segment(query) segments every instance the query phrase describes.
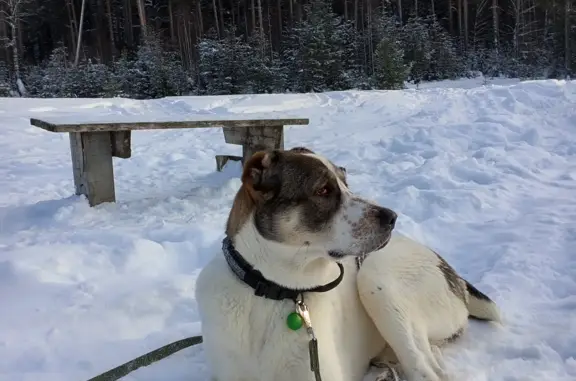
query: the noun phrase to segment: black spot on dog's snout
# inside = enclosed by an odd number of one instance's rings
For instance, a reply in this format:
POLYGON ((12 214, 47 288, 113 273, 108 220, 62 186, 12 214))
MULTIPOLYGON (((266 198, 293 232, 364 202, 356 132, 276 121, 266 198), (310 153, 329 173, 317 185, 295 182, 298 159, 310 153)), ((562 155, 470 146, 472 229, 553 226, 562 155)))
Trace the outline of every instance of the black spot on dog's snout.
POLYGON ((382 226, 390 226, 390 228, 394 228, 397 218, 397 214, 393 211, 391 209, 385 208, 379 208, 378 213, 378 218, 382 226))

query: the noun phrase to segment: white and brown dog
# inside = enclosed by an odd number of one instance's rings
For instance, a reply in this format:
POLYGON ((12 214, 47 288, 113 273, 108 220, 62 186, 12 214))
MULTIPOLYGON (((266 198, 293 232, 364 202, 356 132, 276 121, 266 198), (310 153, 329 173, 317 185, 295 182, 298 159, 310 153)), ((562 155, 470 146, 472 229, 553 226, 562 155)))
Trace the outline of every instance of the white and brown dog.
MULTIPOLYGON (((319 373, 321 381, 362 381, 371 364, 383 362, 385 354, 391 349, 399 364, 398 369, 408 381, 443 381, 448 379, 437 350, 438 345, 460 334, 466 326, 469 315, 484 320, 499 321, 499 311, 492 301, 462 278, 435 252, 401 235, 392 234, 397 216, 395 212, 354 195, 347 186, 345 171, 325 158, 303 148, 286 151, 257 152, 244 166, 242 185, 236 196, 228 219, 223 250, 204 267, 197 280, 196 295, 201 319, 206 357, 215 381, 318 381, 311 369, 308 332, 287 327, 287 317, 295 311, 295 296, 301 296, 308 308, 318 347, 319 373), (365 257, 360 267, 358 257, 365 257)), ((377 379, 397 377, 389 367, 377 379)))

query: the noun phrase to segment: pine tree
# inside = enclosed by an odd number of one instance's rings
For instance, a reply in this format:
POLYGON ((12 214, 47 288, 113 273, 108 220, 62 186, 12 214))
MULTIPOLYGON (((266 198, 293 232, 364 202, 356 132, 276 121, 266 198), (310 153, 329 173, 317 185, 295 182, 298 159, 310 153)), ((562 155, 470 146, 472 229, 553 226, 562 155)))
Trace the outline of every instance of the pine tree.
POLYGON ((430 54, 430 66, 428 71, 427 80, 433 80, 456 79, 465 76, 465 66, 463 61, 459 55, 453 40, 447 32, 440 25, 435 17, 428 17, 425 21, 428 28, 428 38, 430 42, 431 53, 430 54))
POLYGON ((191 87, 190 81, 177 53, 163 50, 160 40, 148 30, 146 41, 142 44, 133 59, 126 53, 114 64, 114 74, 110 76, 110 82, 106 86, 105 92, 109 95, 121 96, 139 99, 149 99, 169 96, 184 95, 190 91, 191 87))
POLYGON ((400 89, 404 88, 404 82, 407 76, 408 68, 404 62, 404 53, 399 42, 391 38, 385 38, 378 44, 374 58, 374 78, 376 87, 380 89, 400 89))
POLYGON ((305 92, 319 92, 329 90, 342 90, 350 87, 350 78, 346 70, 350 68, 350 62, 355 62, 357 54, 355 46, 356 37, 350 24, 343 22, 341 18, 333 12, 330 0, 313 0, 304 7, 306 18, 296 24, 286 42, 283 53, 284 62, 291 81, 290 86, 294 91, 305 92))
POLYGON ((276 52, 272 51, 271 47, 267 40, 263 41, 260 34, 255 34, 248 42, 243 52, 241 61, 245 74, 246 81, 245 86, 248 93, 263 93, 284 92, 286 84, 286 73, 281 64, 280 55, 276 52))
POLYGON ((419 84, 423 80, 428 78, 430 69, 432 53, 432 46, 428 29, 424 21, 418 17, 411 17, 402 29, 402 43, 405 53, 405 64, 410 67, 409 77, 415 84, 419 84))
POLYGON ((198 90, 200 94, 215 95, 220 95, 237 94, 241 93, 236 79, 242 74, 236 71, 238 66, 236 61, 237 57, 235 53, 238 45, 241 41, 230 31, 226 31, 225 37, 219 40, 214 32, 211 33, 199 43, 198 49, 199 53, 198 76, 198 90))
POLYGON ((29 96, 45 98, 56 97, 63 97, 67 94, 66 89, 68 78, 68 73, 69 66, 67 49, 63 44, 59 44, 52 52, 47 62, 29 69, 23 79, 26 83, 29 96))

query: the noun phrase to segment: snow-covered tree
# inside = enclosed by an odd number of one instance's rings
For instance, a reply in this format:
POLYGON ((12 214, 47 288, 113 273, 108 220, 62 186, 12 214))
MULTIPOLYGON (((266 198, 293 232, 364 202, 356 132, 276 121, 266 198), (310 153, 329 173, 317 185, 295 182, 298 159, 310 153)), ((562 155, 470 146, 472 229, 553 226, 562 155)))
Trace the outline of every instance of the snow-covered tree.
POLYGON ((404 83, 409 69, 404 62, 404 53, 399 42, 390 36, 381 40, 376 49, 374 57, 374 81, 377 88, 382 89, 400 89, 404 88, 404 83))
POLYGON ((409 79, 417 84, 429 77, 430 68, 433 49, 428 28, 425 22, 420 17, 411 17, 404 26, 402 32, 402 43, 405 53, 405 62, 410 68, 409 79))
POLYGON ((456 79, 465 76, 466 72, 464 63, 462 58, 458 55, 457 48, 452 37, 440 25, 435 17, 428 17, 425 21, 428 28, 428 35, 431 50, 430 57, 430 65, 428 73, 427 80, 433 80, 456 79))
POLYGON ((138 99, 147 99, 187 94, 191 88, 189 78, 176 53, 164 51, 159 40, 150 31, 145 42, 140 47, 132 60, 126 52, 114 65, 114 73, 111 77, 112 83, 107 85, 107 94, 114 93, 118 95, 138 99))
POLYGON ((353 71, 357 57, 356 45, 357 37, 351 23, 345 22, 333 12, 330 0, 313 0, 304 7, 305 18, 297 23, 288 37, 284 47, 283 56, 284 63, 289 74, 291 88, 296 91, 317 92, 328 90, 339 90, 349 88, 351 84, 349 69, 353 71))
POLYGON ((220 40, 215 34, 202 40, 199 46, 199 93, 217 95, 221 94, 268 93, 284 90, 284 85, 286 76, 279 63, 278 55, 271 51, 270 47, 266 40, 263 40, 261 34, 256 34, 246 41, 243 36, 236 36, 233 28, 224 31, 224 37, 220 40))
POLYGON ((214 32, 199 42, 198 49, 199 56, 198 69, 198 90, 200 94, 216 95, 235 94, 241 93, 238 83, 241 73, 237 71, 241 65, 237 61, 237 52, 242 40, 230 32, 226 33, 225 37, 220 40, 214 32))
POLYGON ((20 57, 21 53, 19 49, 20 45, 19 39, 22 35, 21 30, 21 25, 26 15, 26 8, 31 2, 31 0, 0 0, 0 14, 3 16, 0 18, 8 27, 10 32, 9 37, 0 39, 0 43, 3 43, 5 47, 10 49, 12 53, 12 61, 14 77, 16 81, 15 86, 17 88, 20 95, 24 96, 27 92, 21 78, 21 70, 20 57))

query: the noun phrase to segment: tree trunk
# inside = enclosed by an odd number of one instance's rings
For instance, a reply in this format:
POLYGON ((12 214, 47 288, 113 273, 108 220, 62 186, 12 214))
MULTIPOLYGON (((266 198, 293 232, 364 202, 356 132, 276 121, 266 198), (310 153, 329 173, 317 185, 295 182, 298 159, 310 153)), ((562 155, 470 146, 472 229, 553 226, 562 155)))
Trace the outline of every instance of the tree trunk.
POLYGON ((244 18, 245 30, 245 34, 247 38, 250 34, 249 23, 248 8, 248 4, 246 1, 246 5, 244 9, 244 18))
POLYGON ((460 46, 464 51, 463 25, 462 8, 462 1, 464 0, 456 0, 457 2, 458 23, 460 46))
POLYGON ((173 7, 172 0, 168 0, 168 10, 169 18, 170 34, 171 42, 174 46, 176 42, 176 35, 175 31, 174 20, 173 7))
POLYGON ((218 11, 219 17, 218 19, 220 23, 220 29, 223 34, 225 29, 223 14, 224 16, 224 9, 222 5, 222 1, 220 0, 216 0, 218 1, 218 5, 219 13, 218 11))
POLYGON ((78 32, 78 39, 76 45, 76 51, 74 63, 74 66, 77 67, 79 61, 83 30, 84 16, 85 12, 86 0, 82 0, 80 19, 80 22, 78 32))
POLYGON ((262 4, 261 0, 258 0, 258 6, 259 26, 259 31, 262 43, 264 40, 264 28, 263 19, 262 4))
POLYGON ((13 63, 14 73, 17 81, 20 79, 20 74, 19 53, 17 39, 18 34, 17 27, 18 23, 18 19, 16 17, 11 23, 11 43, 13 58, 13 63))
POLYGON ((111 0, 106 0, 106 9, 108 17, 109 35, 110 42, 111 46, 112 57, 113 59, 116 54, 115 38, 114 27, 114 20, 111 5, 111 0))
POLYGON ((144 0, 136 0, 138 9, 138 12, 140 23, 142 34, 141 38, 145 39, 147 36, 147 22, 145 8, 144 0))
POLYGON ((76 48, 77 38, 76 33, 78 29, 78 26, 76 20, 74 6, 72 0, 66 0, 66 7, 69 19, 69 28, 71 36, 71 45, 75 51, 76 48))
POLYGON ((278 45, 276 46, 280 46, 282 39, 283 24, 282 15, 282 2, 281 0, 277 0, 277 4, 278 30, 278 42, 277 40, 278 45))
POLYGON ((217 4, 217 0, 213 0, 213 3, 214 21, 218 37, 222 37, 219 25, 218 12, 217 4))
POLYGON ((570 18, 571 8, 571 3, 570 5, 571 0, 565 0, 564 19, 564 29, 565 51, 565 68, 568 75, 572 74, 571 73, 571 36, 570 32, 571 28, 570 18))
POLYGON ((125 19, 124 28, 124 40, 127 45, 132 46, 134 38, 133 37, 133 30, 132 9, 132 5, 131 0, 125 0, 124 5, 124 15, 125 19))
POLYGON ((497 56, 499 53, 499 29, 498 8, 498 0, 493 0, 492 3, 493 28, 493 38, 494 50, 497 56))
POLYGON ((463 0, 464 14, 464 43, 465 51, 469 50, 468 49, 469 28, 469 17, 468 13, 469 9, 468 4, 468 0, 463 0))
POLYGON ((202 37, 204 33, 203 16, 201 5, 201 2, 198 0, 197 3, 198 21, 198 32, 199 30, 198 36, 201 37, 202 37))
POLYGON ((451 36, 455 35, 454 34, 454 29, 453 10, 453 0, 448 0, 448 6, 449 26, 449 31, 451 36))
POLYGON ((521 18, 521 0, 516 0, 514 4, 515 6, 515 21, 514 28, 513 43, 515 55, 515 57, 518 57, 519 53, 520 40, 521 18))
MULTIPOLYGON (((7 24, 5 20, 6 16, 6 12, 2 12, 2 7, 3 5, 0 1, 0 41, 7 41, 8 37, 8 35, 7 24)), ((9 58, 9 51, 6 46, 5 47, 3 43, 0 47, 3 50, 0 50, 0 61, 7 62, 8 64, 9 58)), ((2 79, 1 77, 0 80, 2 79)))
POLYGON ((252 33, 254 33, 255 32, 257 27, 256 24, 256 11, 255 0, 251 0, 251 6, 252 24, 252 33))

